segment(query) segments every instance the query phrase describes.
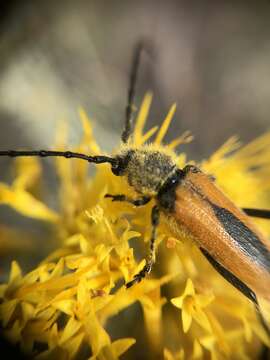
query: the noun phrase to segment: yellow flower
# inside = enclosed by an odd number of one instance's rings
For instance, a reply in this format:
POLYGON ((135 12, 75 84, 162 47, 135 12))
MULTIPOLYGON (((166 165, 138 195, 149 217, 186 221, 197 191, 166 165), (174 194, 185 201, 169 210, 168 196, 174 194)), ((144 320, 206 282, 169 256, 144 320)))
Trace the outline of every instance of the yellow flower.
POLYGON ((186 285, 183 295, 176 298, 171 299, 171 301, 177 308, 182 309, 182 316, 183 330, 185 334, 188 331, 191 325, 193 319, 204 328, 211 333, 211 326, 207 316, 203 309, 207 306, 214 300, 214 296, 212 295, 196 294, 193 284, 191 279, 188 279, 186 285))
MULTIPOLYGON (((172 359, 202 359, 210 356, 214 359, 240 359, 257 358, 263 345, 270 347, 270 341, 250 301, 221 277, 209 264, 186 233, 180 232, 176 237, 165 218, 161 219, 157 237, 158 251, 152 275, 127 290, 123 285, 145 266, 144 256, 151 232, 151 203, 138 209, 129 204, 113 202, 103 197, 107 193, 136 195, 124 179, 114 176, 107 165, 97 165, 94 177, 89 174, 89 164, 85 161, 56 158, 54 163, 59 179, 59 212, 52 210, 41 200, 39 192, 39 180, 43 176, 39 160, 28 158, 16 161, 16 177, 10 186, 0 182, 0 204, 8 205, 22 215, 47 222, 53 229, 48 237, 48 242, 55 244, 55 250, 31 271, 25 274, 16 261, 12 261, 9 279, 0 286, 0 318, 2 333, 11 341, 20 345, 21 350, 39 359, 71 359, 75 358, 107 360, 118 359, 123 353, 127 359, 140 357, 172 359)), ((218 184, 237 205, 245 207, 270 208, 270 132, 242 148, 235 138, 230 139, 208 159, 201 163, 202 169, 216 177, 218 184)), ((175 105, 171 108, 159 130, 157 125, 144 133, 144 127, 152 100, 151 94, 146 94, 136 120, 132 146, 142 146, 151 139, 154 147, 171 152, 180 168, 186 164, 186 154, 173 152, 177 146, 190 141, 193 137, 187 132, 164 146, 163 141, 175 110, 175 105)), ((103 153, 94 139, 91 124, 84 111, 79 110, 84 134, 80 143, 73 151, 95 154, 103 153)), ((21 239, 25 245, 32 240, 17 230, 0 225, 0 250, 5 253, 19 247, 21 239), (7 242, 14 244, 7 248, 7 242)), ((62 128, 57 139, 57 149, 66 149, 67 130, 62 128)), ((254 220, 265 234, 270 235, 270 221, 254 220)))

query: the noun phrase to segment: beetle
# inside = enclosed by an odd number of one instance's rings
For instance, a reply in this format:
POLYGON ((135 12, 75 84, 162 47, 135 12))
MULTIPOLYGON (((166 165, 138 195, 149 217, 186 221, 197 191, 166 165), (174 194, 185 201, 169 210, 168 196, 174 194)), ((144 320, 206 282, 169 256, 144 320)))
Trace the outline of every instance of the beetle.
POLYGON ((249 217, 257 217, 270 219, 270 210, 239 208, 218 188, 212 177, 206 174, 195 165, 186 165, 182 170, 178 167, 172 154, 159 147, 145 145, 139 147, 131 146, 133 105, 138 69, 143 47, 141 42, 135 49, 131 70, 124 129, 121 136, 122 144, 119 152, 114 156, 91 156, 80 153, 68 151, 34 150, 35 151, 5 150, 0 151, 0 156, 16 157, 21 156, 60 157, 81 159, 96 164, 109 163, 113 175, 126 177, 129 184, 138 194, 138 198, 133 199, 124 194, 108 194, 104 196, 114 201, 126 201, 137 207, 147 204, 151 199, 155 198, 155 204, 152 209, 151 216, 152 229, 150 241, 150 250, 144 268, 125 286, 128 288, 141 281, 151 270, 155 261, 155 239, 161 211, 165 214, 176 229, 183 229, 188 232, 198 246, 202 253, 220 274, 255 304, 266 330, 267 328, 259 309, 257 294, 270 301, 270 242, 260 232, 249 217))

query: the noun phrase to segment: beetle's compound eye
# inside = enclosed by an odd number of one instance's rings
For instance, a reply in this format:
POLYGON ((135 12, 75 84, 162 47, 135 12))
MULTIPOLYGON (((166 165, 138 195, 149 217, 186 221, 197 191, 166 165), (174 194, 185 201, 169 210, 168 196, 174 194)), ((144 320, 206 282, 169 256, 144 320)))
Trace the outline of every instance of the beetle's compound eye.
POLYGON ((115 162, 111 165, 111 170, 113 174, 117 176, 121 176, 124 175, 125 169, 126 171, 127 163, 126 156, 124 157, 120 157, 120 156, 115 158, 115 162))
POLYGON ((123 175, 124 171, 123 166, 123 162, 122 164, 121 158, 117 158, 119 159, 116 159, 115 164, 114 162, 111 166, 111 170, 114 175, 119 176, 123 175))
POLYGON ((112 173, 117 176, 123 176, 127 168, 129 162, 134 152, 133 150, 129 150, 129 151, 122 155, 117 156, 115 159, 114 163, 112 163, 111 168, 112 173))

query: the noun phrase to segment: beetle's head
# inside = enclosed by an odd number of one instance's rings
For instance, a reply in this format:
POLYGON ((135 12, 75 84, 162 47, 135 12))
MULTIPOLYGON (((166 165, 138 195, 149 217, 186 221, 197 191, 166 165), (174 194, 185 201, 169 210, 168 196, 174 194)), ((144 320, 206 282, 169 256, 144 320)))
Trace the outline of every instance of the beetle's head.
POLYGON ((129 150, 125 152, 116 156, 114 159, 115 160, 111 165, 111 170, 114 175, 119 176, 124 176, 126 173, 127 168, 134 152, 134 150, 129 150))
POLYGON ((168 155, 162 152, 155 150, 151 150, 147 148, 141 148, 139 149, 126 149, 114 158, 115 162, 111 164, 113 174, 120 176, 125 176, 130 186, 132 186, 137 192, 147 196, 155 196, 158 192, 163 184, 172 173, 176 166, 172 158, 168 155))

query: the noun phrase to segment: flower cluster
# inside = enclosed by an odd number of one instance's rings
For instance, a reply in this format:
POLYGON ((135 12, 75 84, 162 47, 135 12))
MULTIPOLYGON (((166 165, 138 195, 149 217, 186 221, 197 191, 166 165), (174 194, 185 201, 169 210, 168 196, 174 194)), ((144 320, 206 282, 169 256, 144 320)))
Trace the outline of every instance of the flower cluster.
MULTIPOLYGON (((270 346, 270 340, 258 319, 252 303, 222 278, 209 264, 185 233, 177 239, 163 218, 158 231, 158 254, 152 275, 129 289, 124 286, 144 265, 143 255, 134 257, 134 248, 143 254, 151 231, 150 217, 152 202, 141 208, 134 208, 131 204, 113 202, 103 197, 106 193, 135 195, 123 178, 113 176, 108 165, 98 165, 93 177, 94 169, 86 161, 55 158, 55 166, 59 179, 59 212, 52 210, 39 198, 35 189, 42 175, 42 166, 37 158, 21 158, 16 161, 16 178, 10 186, 0 182, 0 204, 6 204, 25 216, 49 222, 54 230, 50 235, 55 244, 55 250, 34 269, 25 275, 17 262, 12 262, 8 280, 0 286, 0 310, 1 332, 12 342, 18 344, 22 350, 38 359, 117 359, 124 353, 126 358, 140 357, 174 359, 202 359, 209 356, 213 359, 248 359, 250 352, 255 359, 263 345, 270 346)), ((203 170, 215 176, 218 184, 239 206, 263 208, 270 207, 270 134, 269 132, 242 148, 236 138, 231 138, 207 160, 199 164, 203 170)), ((151 95, 147 94, 137 117, 133 140, 135 146, 141 146, 151 139, 156 146, 165 147, 173 152, 177 146, 192 140, 188 132, 165 146, 162 142, 175 110, 174 105, 159 130, 156 126, 144 133, 144 126, 151 102, 151 95)), ((75 151, 100 155, 100 149, 93 137, 91 123, 81 109, 80 115, 84 132, 82 140, 75 151)), ((11 236, 13 244, 20 243, 21 238, 19 233, 7 229, 0 233, 0 250, 11 236)), ((267 221, 257 220, 258 225, 266 234, 270 234, 270 226, 267 221)), ((63 130, 56 146, 61 150, 65 148, 65 138, 63 130)), ((184 167, 187 157, 182 153, 176 157, 179 166, 184 167)))

